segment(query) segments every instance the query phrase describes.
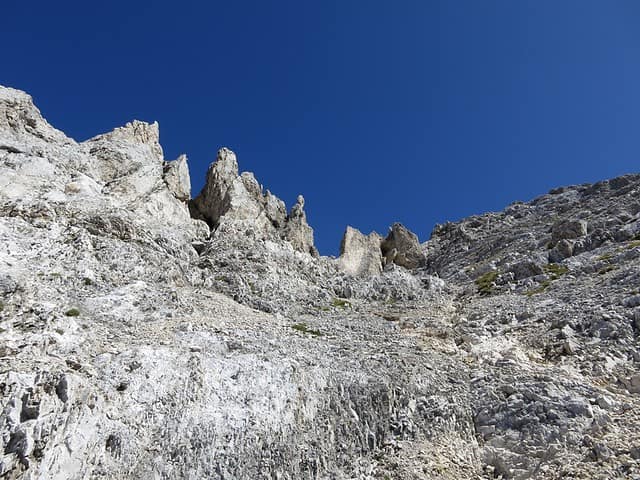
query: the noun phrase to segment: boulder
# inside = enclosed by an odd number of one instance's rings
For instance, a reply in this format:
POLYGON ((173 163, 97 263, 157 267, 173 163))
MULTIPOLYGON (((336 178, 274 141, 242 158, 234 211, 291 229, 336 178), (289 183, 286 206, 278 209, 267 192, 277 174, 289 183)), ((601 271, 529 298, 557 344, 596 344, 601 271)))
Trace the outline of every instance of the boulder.
POLYGON ((550 250, 548 257, 550 262, 555 263, 561 262, 563 260, 572 256, 574 252, 574 242, 566 239, 562 239, 556 243, 553 249, 550 250))
POLYGON ((516 281, 535 276, 540 275, 544 273, 544 271, 540 264, 532 260, 528 259, 526 260, 522 260, 514 264, 510 267, 508 271, 513 273, 516 281))
POLYGON ((380 274, 382 271, 382 259, 381 244, 383 240, 382 236, 375 232, 365 235, 358 230, 349 226, 348 225, 342 239, 340 249, 340 255, 338 263, 342 271, 354 276, 366 277, 380 274))
POLYGON ((587 233, 587 223, 585 220, 573 219, 567 220, 560 220, 554 223, 552 227, 552 244, 564 239, 576 239, 585 236, 587 233))
POLYGON ((411 269, 424 266, 426 262, 426 258, 422 251, 418 238, 415 234, 398 222, 392 225, 387 236, 381 244, 381 250, 387 264, 393 263, 411 269))

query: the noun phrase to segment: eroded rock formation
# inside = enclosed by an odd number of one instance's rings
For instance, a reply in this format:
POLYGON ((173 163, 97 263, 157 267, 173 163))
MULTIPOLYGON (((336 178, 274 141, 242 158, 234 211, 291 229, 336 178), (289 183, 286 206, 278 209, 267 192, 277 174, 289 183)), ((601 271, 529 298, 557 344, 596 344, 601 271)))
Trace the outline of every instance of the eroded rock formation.
POLYGON ((218 153, 217 160, 209 167, 205 185, 202 191, 191 203, 192 215, 196 218, 202 218, 214 229, 218 229, 221 223, 237 223, 249 222, 254 229, 265 238, 284 238, 297 250, 317 256, 317 251, 314 246, 312 229, 307 223, 304 207, 304 198, 300 195, 288 216, 284 202, 269 192, 263 193, 263 189, 251 172, 239 173, 236 156, 230 149, 222 148, 218 153))
POLYGON ((168 163, 160 148, 158 124, 137 121, 79 144, 46 123, 26 93, 0 86, 0 477, 10 479, 154 478, 413 479, 634 478, 640 476, 640 294, 640 174, 558 189, 527 203, 516 202, 504 210, 437 226, 426 243, 397 223, 386 238, 347 228, 338 259, 316 256, 301 197, 287 215, 284 203, 260 186, 251 173, 239 174, 234 153, 223 148, 208 173, 206 188, 191 202, 186 156, 168 163))

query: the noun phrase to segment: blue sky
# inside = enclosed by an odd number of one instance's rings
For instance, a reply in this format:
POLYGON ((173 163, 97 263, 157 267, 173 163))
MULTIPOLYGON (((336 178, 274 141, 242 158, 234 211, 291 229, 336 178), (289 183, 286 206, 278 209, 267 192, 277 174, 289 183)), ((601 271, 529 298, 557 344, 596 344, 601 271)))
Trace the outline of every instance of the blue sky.
POLYGON ((135 119, 159 121, 166 158, 189 155, 194 194, 202 187, 206 170, 221 145, 236 151, 242 170, 254 171, 260 182, 291 205, 302 192, 321 253, 336 254, 346 224, 383 233, 393 221, 401 221, 426 241, 435 223, 506 207, 511 201, 531 199, 555 186, 588 182, 640 170, 640 1, 591 0, 293 1, 127 2, 116 0, 108 2, 66 1, 7 2, 3 7, 1 84, 29 91, 50 122, 80 141, 135 119))

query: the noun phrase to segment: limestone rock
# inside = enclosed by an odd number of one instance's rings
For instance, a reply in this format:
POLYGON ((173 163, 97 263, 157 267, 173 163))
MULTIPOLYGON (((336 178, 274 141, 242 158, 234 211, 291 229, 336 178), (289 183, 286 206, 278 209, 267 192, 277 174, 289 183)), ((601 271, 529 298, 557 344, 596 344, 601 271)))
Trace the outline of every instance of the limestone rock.
POLYGON ((32 141, 74 143, 64 135, 64 134, 47 123, 34 103, 30 95, 22 91, 11 88, 0 86, 0 150, 19 152, 24 152, 30 145, 24 143, 28 137, 32 141))
MULTIPOLYGON (((235 154, 227 148, 222 148, 218 153, 217 160, 209 168, 205 185, 202 191, 189 205, 193 216, 204 220, 216 230, 222 222, 240 222, 252 226, 259 238, 284 238, 298 251, 317 255, 313 241, 313 230, 307 223, 304 208, 304 199, 301 195, 287 216, 284 203, 269 191, 264 194, 262 187, 251 172, 239 173, 238 164, 235 154)), ((218 232, 227 231, 226 227, 218 232)))
POLYGON ((216 161, 210 165, 203 190, 191 203, 193 210, 213 227, 217 227, 222 216, 228 215, 229 218, 246 219, 254 218, 260 212, 256 201, 247 190, 245 184, 239 176, 237 159, 234 152, 226 148, 222 148, 218 152, 216 161))
POLYGON ((565 239, 561 239, 553 248, 549 253, 549 261, 557 263, 563 260, 572 256, 574 251, 574 242, 570 240, 565 239))
POLYGON ((180 155, 179 159, 164 163, 163 174, 164 180, 172 194, 179 200, 186 202, 191 198, 191 185, 189 172, 186 155, 180 155))
POLYGON ((396 223, 392 225, 387 236, 381 244, 382 254, 387 264, 394 263, 409 269, 417 268, 424 265, 426 261, 425 255, 422 252, 418 237, 400 223, 396 223))
POLYGON ((313 234, 313 229, 307 224, 306 215, 304 208, 304 197, 299 195, 286 220, 285 233, 285 237, 295 249, 302 252, 306 252, 314 256, 319 255, 314 245, 313 234))
POLYGON ((563 239, 576 239, 585 236, 587 233, 587 223, 585 220, 573 219, 568 220, 561 220, 554 223, 552 227, 552 242, 554 243, 563 239))
POLYGON ((368 276, 377 275, 382 272, 382 260, 381 245, 383 238, 375 232, 365 235, 358 230, 347 225, 340 247, 340 256, 338 260, 341 269, 348 274, 355 276, 368 276))

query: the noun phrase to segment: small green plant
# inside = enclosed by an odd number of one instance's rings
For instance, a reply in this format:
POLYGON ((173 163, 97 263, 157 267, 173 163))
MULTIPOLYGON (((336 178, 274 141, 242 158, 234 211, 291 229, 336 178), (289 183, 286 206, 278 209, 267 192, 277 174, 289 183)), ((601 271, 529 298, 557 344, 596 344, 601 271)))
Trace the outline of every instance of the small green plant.
POLYGON ((611 253, 606 253, 601 255, 596 259, 600 261, 604 261, 608 262, 613 258, 613 254, 611 253))
POLYGON ((551 280, 556 280, 567 273, 569 270, 567 266, 558 264, 553 263, 544 265, 543 270, 550 276, 551 280))
POLYGON ((93 280, 87 277, 84 277, 82 281, 85 286, 89 286, 94 284, 93 280))
POLYGON ((351 306, 350 302, 344 299, 338 298, 334 298, 332 302, 332 306, 334 307, 341 308, 347 308, 351 307, 351 306))
POLYGON ((79 309, 74 307, 70 309, 65 312, 65 315, 71 317, 76 317, 80 315, 80 311, 79 309))
POLYGON ((543 292, 551 285, 552 281, 552 280, 548 279, 541 282, 541 283, 537 288, 530 290, 526 292, 526 295, 530 297, 536 294, 542 293, 543 292))
POLYGON ((613 265, 607 265, 603 267, 598 271, 599 276, 600 275, 603 275, 607 273, 617 269, 617 267, 613 265))
POLYGON ((476 279, 475 282, 478 288, 478 292, 483 296, 486 296, 492 293, 495 281, 499 275, 499 271, 489 271, 476 279))
POLYGON ((0 311, 1 313, 4 309, 4 304, 1 300, 0 302, 0 311))
POLYGON ((306 323, 300 322, 302 323, 297 323, 291 326, 293 329, 302 333, 309 334, 315 336, 320 336, 323 334, 318 330, 310 329, 307 325, 306 323))

